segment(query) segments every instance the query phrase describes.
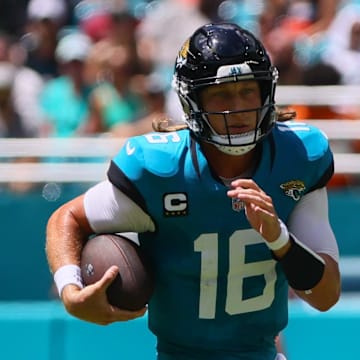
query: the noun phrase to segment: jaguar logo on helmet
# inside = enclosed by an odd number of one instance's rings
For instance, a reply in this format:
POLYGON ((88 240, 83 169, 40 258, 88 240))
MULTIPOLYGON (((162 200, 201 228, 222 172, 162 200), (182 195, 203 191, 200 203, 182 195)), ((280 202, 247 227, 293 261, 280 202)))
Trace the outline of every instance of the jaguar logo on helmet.
POLYGON ((182 67, 186 62, 188 51, 189 49, 190 39, 187 39, 180 50, 176 61, 176 67, 182 67))

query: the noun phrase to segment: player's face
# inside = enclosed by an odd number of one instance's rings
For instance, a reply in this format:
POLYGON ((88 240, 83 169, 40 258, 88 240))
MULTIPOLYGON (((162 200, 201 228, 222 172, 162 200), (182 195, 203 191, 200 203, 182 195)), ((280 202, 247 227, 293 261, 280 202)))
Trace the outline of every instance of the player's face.
POLYGON ((211 113, 208 117, 210 124, 218 134, 236 134, 243 133, 254 130, 256 126, 258 111, 252 110, 261 107, 261 101, 260 90, 258 82, 253 80, 248 80, 231 83, 227 83, 210 86, 204 89, 200 95, 202 107, 206 112, 211 113), (226 114, 226 121, 224 121, 224 114, 216 114, 215 113, 225 112, 235 112, 226 114))

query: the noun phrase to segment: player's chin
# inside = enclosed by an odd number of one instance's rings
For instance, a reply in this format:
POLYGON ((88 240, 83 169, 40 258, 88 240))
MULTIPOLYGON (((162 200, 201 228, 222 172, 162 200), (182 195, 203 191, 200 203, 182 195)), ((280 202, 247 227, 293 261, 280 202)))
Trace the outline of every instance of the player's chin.
POLYGON ((250 126, 232 126, 228 128, 228 134, 231 135, 241 135, 246 134, 254 130, 254 128, 250 126))

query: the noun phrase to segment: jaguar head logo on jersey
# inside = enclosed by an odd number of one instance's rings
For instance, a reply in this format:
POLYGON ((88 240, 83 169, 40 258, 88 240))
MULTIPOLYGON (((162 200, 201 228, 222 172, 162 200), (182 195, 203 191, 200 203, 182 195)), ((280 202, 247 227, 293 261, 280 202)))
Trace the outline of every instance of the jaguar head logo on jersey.
POLYGON ((168 193, 163 195, 163 210, 164 216, 168 217, 177 216, 186 216, 188 213, 188 201, 187 194, 185 193, 168 193))
POLYGON ((290 197, 296 201, 300 200, 302 194, 305 190, 306 188, 304 182, 300 180, 293 180, 286 183, 280 185, 280 188, 284 190, 285 194, 286 195, 290 197))

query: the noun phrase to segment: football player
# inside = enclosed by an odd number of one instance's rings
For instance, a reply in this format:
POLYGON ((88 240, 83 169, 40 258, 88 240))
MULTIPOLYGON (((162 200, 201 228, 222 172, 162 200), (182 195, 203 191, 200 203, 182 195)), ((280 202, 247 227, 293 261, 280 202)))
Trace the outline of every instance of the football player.
POLYGON ((275 348, 275 339, 288 322, 288 286, 310 305, 321 311, 329 310, 339 299, 340 287, 337 243, 329 222, 326 185, 333 173, 333 156, 327 139, 321 131, 307 124, 290 121, 280 122, 275 105, 275 91, 278 75, 260 41, 250 32, 233 24, 207 24, 195 31, 180 50, 176 62, 173 82, 184 110, 184 125, 178 127, 130 138, 110 163, 106 180, 92 187, 85 193, 59 208, 49 219, 47 230, 47 257, 62 300, 69 313, 81 319, 100 324, 132 319, 143 315, 146 309, 130 312, 109 305, 106 298, 106 288, 117 275, 118 267, 111 267, 97 284, 83 287, 79 265, 82 246, 91 233, 137 232, 140 245, 151 259, 156 276, 155 291, 148 305, 149 328, 157 337, 158 360, 217 359, 268 360, 281 359, 275 348))

